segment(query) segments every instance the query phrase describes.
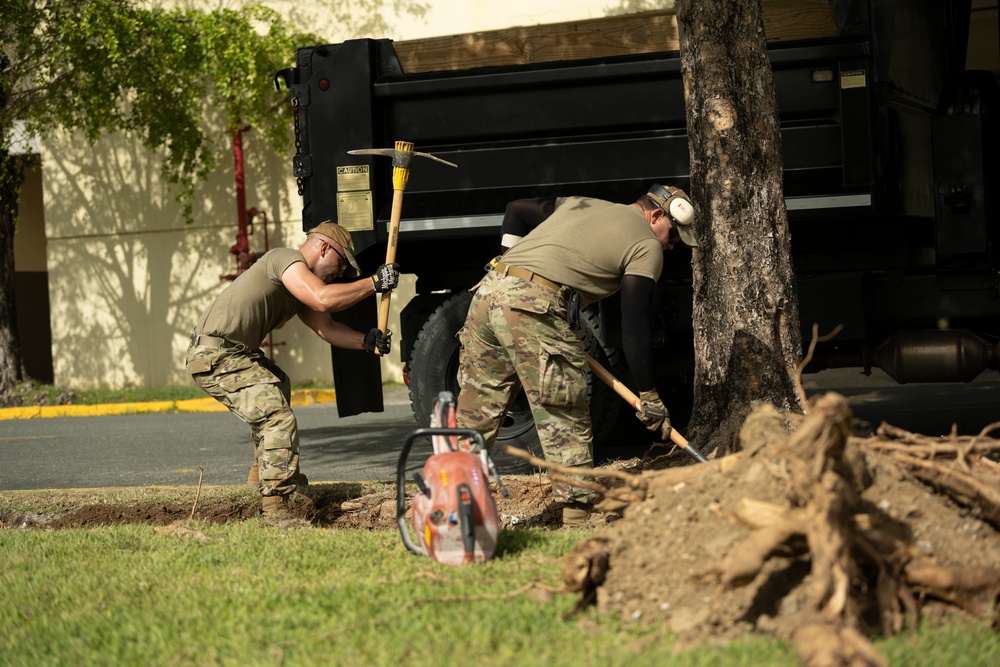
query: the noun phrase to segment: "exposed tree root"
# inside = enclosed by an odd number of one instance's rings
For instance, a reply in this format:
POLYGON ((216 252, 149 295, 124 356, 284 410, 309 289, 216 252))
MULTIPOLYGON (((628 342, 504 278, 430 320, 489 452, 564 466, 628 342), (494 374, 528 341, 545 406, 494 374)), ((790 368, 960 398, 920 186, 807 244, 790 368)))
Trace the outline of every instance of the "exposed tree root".
POLYGON ((610 540, 599 536, 595 536, 576 545, 570 555, 563 558, 560 564, 565 591, 573 593, 581 593, 577 603, 567 616, 574 614, 581 609, 594 604, 598 588, 604 583, 610 560, 610 540))
POLYGON ((883 423, 879 428, 876 438, 866 443, 867 447, 890 454, 897 464, 921 480, 949 496, 956 502, 977 512, 983 520, 1000 530, 1000 465, 987 457, 1000 451, 1000 441, 986 437, 989 433, 1000 428, 1000 421, 987 426, 978 436, 958 436, 953 434, 945 438, 933 438, 911 433, 883 423))
MULTIPOLYGON (((1000 527, 1000 467, 986 456, 1000 451, 1000 442, 987 436, 1000 422, 975 437, 928 438, 883 425, 875 438, 864 440, 850 438, 852 418, 846 399, 834 393, 817 398, 796 431, 779 441, 773 434, 769 442, 705 464, 645 472, 639 475, 613 474, 618 489, 604 489, 603 506, 619 509, 668 492, 705 474, 724 476, 750 457, 760 462, 768 472, 782 482, 788 505, 745 498, 732 513, 732 518, 752 531, 718 562, 700 570, 697 580, 731 589, 757 581, 770 559, 808 561, 809 573, 802 583, 807 603, 793 618, 774 622, 771 629, 792 641, 802 661, 808 666, 847 665, 863 667, 888 665, 866 638, 875 634, 889 635, 914 626, 923 605, 936 600, 977 618, 991 618, 1000 602, 1000 568, 947 568, 920 556, 907 535, 860 499, 871 478, 866 463, 866 452, 881 452, 902 471, 941 491, 995 527, 1000 527)), ((593 538, 581 544, 562 564, 567 590, 581 592, 580 606, 594 599, 610 565, 611 549, 606 539, 593 538)), ((787 419, 768 406, 761 406, 747 420, 740 440, 759 442, 751 434, 758 419, 772 424, 787 419)), ((581 472, 533 460, 573 484, 581 472)), ((590 479, 608 475, 606 471, 587 472, 590 479)))
POLYGON ((792 634, 791 639, 798 655, 804 664, 814 667, 889 667, 889 662, 875 650, 868 640, 855 629, 836 622, 815 621, 801 624, 792 634))

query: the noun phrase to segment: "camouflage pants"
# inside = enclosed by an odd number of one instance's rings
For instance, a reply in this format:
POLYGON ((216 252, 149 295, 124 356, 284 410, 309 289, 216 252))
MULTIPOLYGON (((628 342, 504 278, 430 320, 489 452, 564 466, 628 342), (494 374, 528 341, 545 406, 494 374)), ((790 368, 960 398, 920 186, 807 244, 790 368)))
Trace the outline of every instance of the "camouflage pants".
POLYGON ((251 427, 256 457, 258 461, 262 495, 285 495, 293 493, 296 486, 288 481, 297 472, 299 465, 299 440, 296 420, 290 406, 291 387, 289 377, 259 350, 251 350, 243 346, 221 348, 198 345, 189 347, 187 355, 187 368, 195 382, 204 390, 251 427))
MULTIPOLYGON (((546 460, 571 467, 593 468, 592 436, 587 395, 587 368, 586 353, 580 338, 566 322, 566 290, 558 291, 536 283, 491 272, 481 282, 474 297, 464 326, 458 334, 462 345, 458 375, 460 388, 456 412, 459 427, 478 429, 491 448, 510 401, 520 384, 525 390, 546 460)), ((553 484, 553 494, 556 500, 586 502, 592 500, 592 493, 561 484, 553 484)))

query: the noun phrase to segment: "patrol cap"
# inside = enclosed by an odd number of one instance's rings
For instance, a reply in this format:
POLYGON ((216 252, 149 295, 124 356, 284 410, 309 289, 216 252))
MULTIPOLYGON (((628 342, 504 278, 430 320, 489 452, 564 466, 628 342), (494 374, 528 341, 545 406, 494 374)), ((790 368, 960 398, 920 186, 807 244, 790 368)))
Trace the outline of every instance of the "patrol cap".
POLYGON ((674 227, 677 231, 682 242, 689 247, 697 247, 698 243, 692 227, 694 212, 689 198, 681 189, 671 186, 664 186, 657 184, 653 184, 647 194, 658 206, 670 215, 674 227))
POLYGON ((340 225, 327 220, 307 231, 307 234, 317 233, 327 237, 336 242, 343 248, 346 257, 351 267, 344 270, 344 275, 351 278, 355 278, 361 275, 361 271, 356 259, 354 247, 349 231, 340 225))

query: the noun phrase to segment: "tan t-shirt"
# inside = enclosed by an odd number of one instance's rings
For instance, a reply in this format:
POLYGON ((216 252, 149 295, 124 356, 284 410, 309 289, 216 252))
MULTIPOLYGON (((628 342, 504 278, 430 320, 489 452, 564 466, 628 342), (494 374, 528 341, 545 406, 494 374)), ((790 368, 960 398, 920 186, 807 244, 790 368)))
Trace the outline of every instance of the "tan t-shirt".
POLYGON ((305 258, 299 250, 288 248, 276 248, 267 252, 233 282, 226 287, 200 319, 194 332, 223 338, 234 343, 241 343, 252 349, 258 348, 266 335, 295 316, 303 306, 287 289, 280 280, 283 272, 295 262, 305 262, 305 258))
POLYGON ((618 291, 623 275, 636 275, 658 280, 663 268, 663 249, 643 215, 633 206, 584 197, 557 198, 554 213, 504 254, 504 263, 527 269, 560 284, 572 287, 580 293, 584 305, 600 300, 618 291))

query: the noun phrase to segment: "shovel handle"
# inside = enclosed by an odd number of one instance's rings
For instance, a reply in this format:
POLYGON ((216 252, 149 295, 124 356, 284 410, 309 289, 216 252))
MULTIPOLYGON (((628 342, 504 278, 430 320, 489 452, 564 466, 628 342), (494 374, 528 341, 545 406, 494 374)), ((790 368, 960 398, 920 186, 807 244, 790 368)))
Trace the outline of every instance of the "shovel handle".
MULTIPOLYGON (((589 365, 592 371, 603 381, 610 386, 613 390, 636 410, 640 410, 640 399, 630 389, 614 376, 598 362, 594 358, 588 354, 587 359, 589 365)), ((689 442, 675 429, 671 429, 670 439, 677 445, 683 448, 689 448, 689 442)))

